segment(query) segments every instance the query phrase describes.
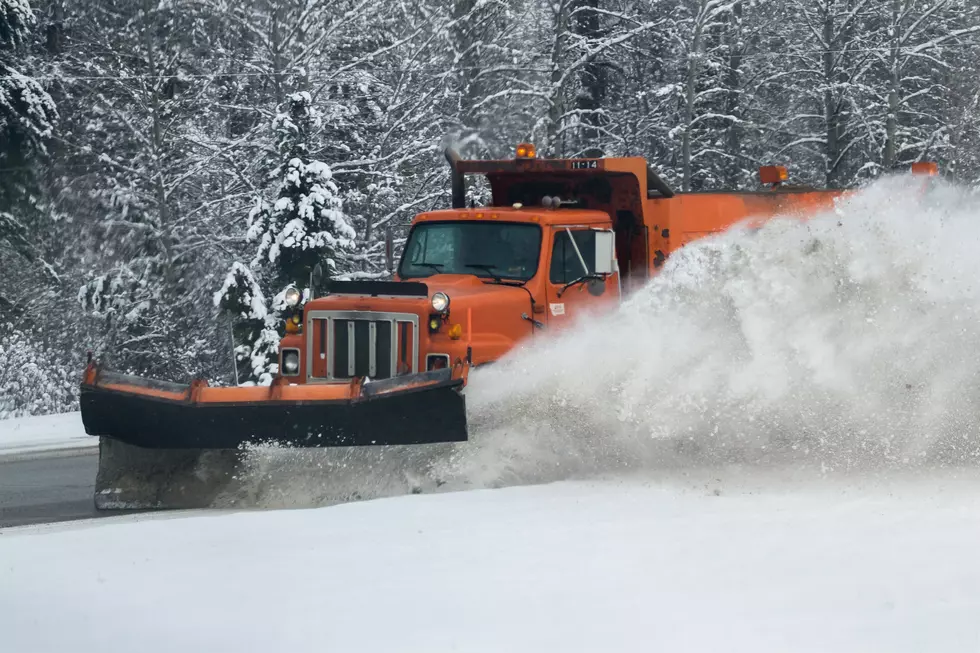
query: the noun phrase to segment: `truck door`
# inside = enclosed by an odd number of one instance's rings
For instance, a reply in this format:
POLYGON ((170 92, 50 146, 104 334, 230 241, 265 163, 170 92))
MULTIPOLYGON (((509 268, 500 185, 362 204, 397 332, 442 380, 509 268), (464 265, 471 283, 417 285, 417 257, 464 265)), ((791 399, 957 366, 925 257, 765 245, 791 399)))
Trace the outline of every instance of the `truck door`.
POLYGON ((608 234, 612 244, 613 233, 607 229, 598 229, 587 225, 557 227, 553 229, 547 288, 547 313, 549 329, 559 330, 567 327, 588 312, 608 310, 620 300, 619 271, 602 276, 596 274, 596 241, 598 232, 608 234))

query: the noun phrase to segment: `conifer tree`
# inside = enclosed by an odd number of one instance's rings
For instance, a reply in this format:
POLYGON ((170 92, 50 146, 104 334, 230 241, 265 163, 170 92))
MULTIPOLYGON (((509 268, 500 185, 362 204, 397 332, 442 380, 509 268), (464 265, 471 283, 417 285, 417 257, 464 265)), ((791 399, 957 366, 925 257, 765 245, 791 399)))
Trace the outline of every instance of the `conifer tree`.
MULTIPOLYGON (((47 144, 53 133, 58 113, 52 98, 37 80, 33 79, 25 68, 30 63, 26 53, 26 45, 36 20, 27 0, 0 0, 0 272, 9 279, 7 268, 15 270, 25 261, 36 262, 41 258, 30 233, 30 219, 37 209, 37 169, 40 162, 47 154, 47 144)), ((0 314, 12 314, 18 301, 14 294, 0 287, 0 314)), ((40 269, 53 279, 53 270, 41 260, 40 269)))
POLYGON ((308 298, 313 291, 311 282, 315 268, 319 265, 326 279, 345 269, 344 257, 354 249, 355 232, 343 211, 339 192, 329 165, 312 157, 313 146, 322 127, 321 119, 308 92, 298 92, 288 96, 288 110, 276 116, 273 125, 280 164, 273 169, 272 175, 280 180, 275 199, 270 202, 260 197, 248 217, 247 241, 255 245, 254 255, 248 267, 236 261, 223 286, 215 296, 215 304, 240 319, 235 329, 237 361, 248 360, 247 375, 250 381, 267 384, 276 370, 277 348, 288 309, 284 300, 286 289, 296 287, 308 298))

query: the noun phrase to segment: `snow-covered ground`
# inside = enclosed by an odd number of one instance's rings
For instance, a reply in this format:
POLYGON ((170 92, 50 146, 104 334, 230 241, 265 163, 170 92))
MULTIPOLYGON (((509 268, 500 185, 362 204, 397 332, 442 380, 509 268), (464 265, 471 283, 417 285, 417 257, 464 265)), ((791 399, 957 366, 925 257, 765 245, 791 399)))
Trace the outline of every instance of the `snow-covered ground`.
POLYGON ((980 651, 980 346, 980 232, 976 197, 953 189, 921 193, 909 181, 892 179, 806 224, 788 220, 698 243, 671 257, 657 278, 615 313, 473 374, 466 390, 471 439, 458 445, 295 452, 261 448, 249 453, 244 476, 249 505, 295 507, 328 503, 337 493, 380 499, 311 509, 156 515, 0 531, 0 643, 13 651, 370 651, 980 651))
POLYGON ((79 412, 68 413, 42 416, 0 420, 0 456, 69 449, 77 449, 97 446, 99 439, 86 435, 79 412))
POLYGON ((764 476, 717 471, 650 482, 633 478, 391 498, 309 510, 147 516, 0 531, 0 625, 5 651, 39 652, 306 651, 753 651, 976 651, 980 646, 980 555, 980 509, 977 474, 854 480, 764 476))

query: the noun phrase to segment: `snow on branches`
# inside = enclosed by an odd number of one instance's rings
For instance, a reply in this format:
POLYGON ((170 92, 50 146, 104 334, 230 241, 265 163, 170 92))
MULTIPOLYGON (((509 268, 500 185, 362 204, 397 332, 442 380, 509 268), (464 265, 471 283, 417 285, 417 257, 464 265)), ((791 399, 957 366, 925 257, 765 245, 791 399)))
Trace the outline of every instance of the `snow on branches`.
POLYGON ((214 294, 214 305, 220 307, 241 318, 263 320, 268 314, 265 297, 251 270, 240 262, 235 262, 222 285, 221 289, 214 294))
POLYGON ((0 181, 0 208, 8 208, 10 203, 32 194, 29 165, 34 157, 47 155, 46 141, 52 137, 58 114, 54 101, 40 83, 26 74, 24 69, 30 67, 31 58, 26 56, 26 44, 35 21, 27 0, 0 0, 0 168, 4 168, 6 173, 0 181))
POLYGON ((72 369, 56 356, 54 352, 43 347, 37 338, 8 324, 0 325, 0 359, 5 362, 0 368, 0 419, 65 412, 77 408, 77 370, 72 369))
POLYGON ((329 274, 338 272, 337 255, 353 250, 356 233, 342 210, 342 202, 330 168, 326 163, 310 158, 311 142, 321 126, 320 116, 313 106, 309 93, 301 92, 290 95, 288 113, 279 114, 273 122, 279 152, 287 159, 272 172, 281 179, 277 188, 278 196, 272 204, 259 198, 249 216, 247 240, 257 244, 252 266, 271 265, 278 269, 277 277, 284 283, 306 280, 317 263, 325 265, 329 274))
POLYGON ((27 0, 0 0, 0 47, 16 47, 20 45, 27 39, 30 28, 34 25, 35 19, 33 13, 27 0))
POLYGON ((253 266, 265 263, 279 264, 285 269, 313 267, 318 261, 326 264, 331 273, 337 270, 335 253, 352 249, 356 235, 341 209, 341 201, 329 167, 320 161, 305 162, 298 158, 292 158, 286 163, 284 178, 279 188, 279 196, 273 205, 260 201, 250 214, 247 239, 258 244, 253 266))
POLYGON ((12 64, 22 63, 24 59, 17 51, 11 56, 2 51, 19 49, 27 42, 31 29, 36 21, 27 0, 0 0, 0 141, 6 145, 0 153, 0 157, 8 158, 11 153, 7 151, 11 143, 23 143, 18 150, 35 150, 45 154, 44 141, 52 135, 54 122, 57 117, 57 109, 51 97, 38 82, 12 67, 12 64))
MULTIPOLYGON (((45 141, 52 136, 54 123, 58 116, 57 108, 52 98, 37 81, 7 66, 0 63, 0 133, 7 143, 22 142, 21 150, 32 150, 21 154, 37 153, 46 154, 45 141)), ((9 156, 5 151, 0 156, 9 156)))
POLYGON ((249 214, 246 240, 256 246, 249 266, 235 262, 215 300, 216 304, 240 320, 235 332, 245 344, 238 349, 240 359, 249 358, 251 378, 260 383, 270 382, 278 344, 278 333, 283 323, 283 292, 290 284, 305 289, 315 267, 319 264, 328 277, 341 272, 341 259, 349 255, 355 247, 356 232, 342 209, 342 201, 330 167, 324 162, 311 158, 315 140, 323 124, 309 93, 299 92, 288 96, 288 112, 277 115, 272 124, 278 151, 285 160, 274 168, 272 174, 280 180, 275 187, 277 195, 271 202, 259 196, 249 214), (268 293, 263 292, 261 279, 264 284, 268 293))

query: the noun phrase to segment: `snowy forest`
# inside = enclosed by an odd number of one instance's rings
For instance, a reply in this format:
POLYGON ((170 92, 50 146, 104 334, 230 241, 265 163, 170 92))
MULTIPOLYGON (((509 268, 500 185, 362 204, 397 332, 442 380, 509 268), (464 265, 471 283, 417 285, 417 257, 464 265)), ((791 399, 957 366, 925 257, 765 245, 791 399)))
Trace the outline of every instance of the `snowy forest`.
POLYGON ((291 282, 304 289, 316 262, 333 278, 383 278, 385 230, 400 239, 414 214, 448 205, 450 192, 444 148, 451 145, 468 157, 512 157, 516 143, 530 140, 543 156, 644 156, 679 190, 756 188, 759 165, 784 164, 795 182, 851 188, 919 160, 938 161, 943 174, 967 184, 980 183, 980 5, 974 0, 237 0, 0 0, 0 381, 0 417, 72 409, 88 350, 116 369, 182 381, 199 374, 216 383, 267 382, 281 326, 282 293, 291 282))

